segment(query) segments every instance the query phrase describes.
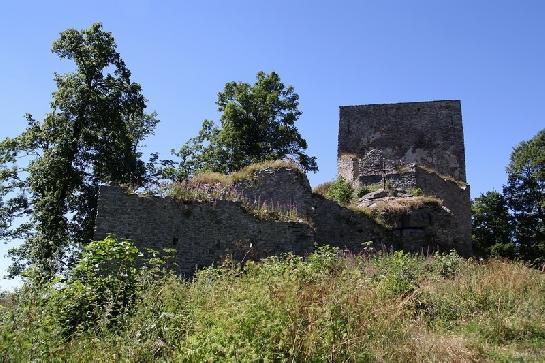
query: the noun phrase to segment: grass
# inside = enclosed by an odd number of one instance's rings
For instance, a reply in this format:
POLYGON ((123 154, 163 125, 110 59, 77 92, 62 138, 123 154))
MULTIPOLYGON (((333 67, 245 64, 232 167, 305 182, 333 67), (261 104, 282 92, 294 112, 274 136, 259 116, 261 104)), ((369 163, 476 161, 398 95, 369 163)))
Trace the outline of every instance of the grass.
POLYGON ((296 206, 292 205, 286 206, 268 202, 259 203, 246 200, 232 188, 221 184, 222 187, 203 182, 202 184, 190 183, 178 183, 170 185, 167 194, 171 198, 187 203, 200 202, 213 202, 219 200, 226 200, 239 203, 245 212, 260 220, 268 221, 289 222, 308 223, 307 219, 298 213, 296 206))
POLYGON ((333 181, 327 181, 329 182, 325 182, 318 185, 313 189, 313 193, 320 195, 324 197, 327 197, 329 189, 333 183, 333 181))
POLYGON ((398 198, 390 200, 377 202, 375 207, 362 207, 352 204, 346 207, 363 216, 372 220, 383 227, 388 229, 393 227, 393 222, 397 216, 407 214, 413 210, 429 206, 438 207, 442 206, 442 201, 436 197, 426 196, 418 196, 414 197, 410 197, 398 198))
POLYGON ((437 176, 445 181, 449 181, 457 184, 461 189, 465 189, 467 187, 467 183, 449 176, 447 176, 440 174, 434 169, 424 165, 423 165, 418 164, 417 167, 437 176))
POLYGON ((244 202, 242 202, 243 208, 258 219, 263 220, 273 221, 286 222, 309 223, 308 219, 298 213, 296 206, 289 206, 277 205, 271 202, 266 204, 266 202, 259 204, 244 202))
POLYGON ((254 203, 245 199, 236 191, 235 184, 240 182, 253 180, 258 172, 264 170, 285 168, 296 171, 302 174, 304 173, 295 163, 285 160, 277 160, 273 161, 267 161, 250 165, 238 171, 228 175, 215 172, 207 172, 201 173, 195 176, 188 181, 169 185, 165 195, 183 202, 212 202, 218 200, 227 200, 235 202, 239 202, 245 211, 250 214, 261 220, 289 222, 305 222, 305 219, 297 213, 297 209, 293 206, 282 206, 267 202, 259 203, 254 203))
POLYGON ((481 262, 462 259, 454 254, 423 257, 398 252, 372 256, 347 255, 331 248, 323 248, 304 259, 293 256, 276 257, 242 266, 228 260, 221 266, 201 271, 189 282, 168 274, 160 278, 141 277, 144 286, 130 312, 115 330, 105 328, 99 322, 94 329, 80 331, 67 340, 58 335, 59 328, 48 313, 45 295, 30 289, 4 295, 0 300, 0 356, 3 361, 185 361, 189 362, 224 361, 371 362, 375 361, 402 362, 542 361, 545 354, 545 275, 520 263, 493 260, 481 262))
POLYGON ((246 180, 250 180, 254 178, 256 173, 263 170, 270 169, 289 169, 297 172, 304 176, 304 172, 295 162, 288 160, 275 160, 271 161, 266 161, 258 163, 252 164, 238 171, 231 174, 230 175, 232 179, 235 183, 241 181, 246 180))
POLYGON ((293 162, 289 160, 274 160, 272 161, 268 161, 252 164, 230 174, 223 174, 215 172, 203 172, 196 175, 189 180, 189 183, 193 185, 207 185, 220 184, 225 186, 229 186, 242 181, 253 180, 259 171, 270 169, 280 169, 284 168, 296 171, 301 174, 304 174, 301 168, 293 162))
POLYGON ((369 193, 377 191, 382 188, 382 183, 373 183, 371 184, 366 184, 359 187, 355 189, 355 195, 354 199, 360 198, 369 193))
POLYGON ((212 184, 231 185, 233 181, 230 175, 228 175, 216 172, 204 172, 194 176, 190 179, 190 183, 194 185, 212 184))
POLYGON ((421 208, 427 206, 442 206, 442 201, 438 198, 430 196, 416 196, 410 197, 398 198, 386 201, 377 202, 376 210, 381 213, 394 214, 405 214, 413 210, 421 208))

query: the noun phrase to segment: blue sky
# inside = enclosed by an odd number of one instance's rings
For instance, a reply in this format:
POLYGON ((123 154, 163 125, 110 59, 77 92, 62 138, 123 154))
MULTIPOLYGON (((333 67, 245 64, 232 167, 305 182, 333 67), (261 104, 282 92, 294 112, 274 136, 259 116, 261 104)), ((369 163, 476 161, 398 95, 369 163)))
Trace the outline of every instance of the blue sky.
MULTIPOLYGON (((159 151, 164 156, 197 132, 203 118, 218 119, 214 99, 225 83, 230 80, 253 82, 257 71, 277 71, 285 84, 292 84, 299 95, 303 114, 299 122, 300 131, 309 143, 309 153, 318 157, 319 173, 309 175, 312 185, 334 178, 339 105, 451 99, 461 99, 465 133, 467 173, 473 197, 492 189, 500 190, 505 180, 505 168, 512 148, 520 141, 531 137, 545 126, 545 1, 294 1, 276 1, 48 1, 8 1, 0 3, 0 137, 14 136, 24 128, 23 113, 30 112, 40 119, 47 112, 53 89, 53 73, 71 70, 70 62, 60 60, 50 52, 51 44, 62 30, 71 27, 82 29, 99 20, 116 37, 119 51, 149 100, 149 109, 157 111, 161 120, 154 136, 146 141, 146 151, 159 151)), ((0 280, 0 289, 13 286, 13 282, 0 280)), ((6 269, 7 259, 0 259, 0 274, 6 269)), ((5 255, 8 246, 1 244, 0 255, 5 255)))

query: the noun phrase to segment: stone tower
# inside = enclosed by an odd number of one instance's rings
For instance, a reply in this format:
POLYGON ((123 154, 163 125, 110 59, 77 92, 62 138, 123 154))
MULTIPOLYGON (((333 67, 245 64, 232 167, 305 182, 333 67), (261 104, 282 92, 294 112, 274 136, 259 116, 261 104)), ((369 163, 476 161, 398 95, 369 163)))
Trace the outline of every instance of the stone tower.
POLYGON ((452 227, 452 233, 456 234, 459 247, 467 254, 471 254, 471 222, 469 186, 466 181, 464 140, 460 100, 444 100, 440 101, 388 104, 377 104, 353 106, 340 106, 340 113, 338 144, 338 175, 357 187, 382 186, 388 185, 388 197, 408 195, 408 191, 415 191, 441 199, 444 206, 453 214, 455 223, 452 227))
POLYGON ((347 180, 360 183, 362 177, 379 174, 385 168, 391 171, 400 166, 408 164, 415 164, 433 169, 439 174, 464 182, 466 181, 464 143, 460 101, 433 101, 391 104, 380 104, 340 107, 340 117, 338 143, 338 174, 347 180))

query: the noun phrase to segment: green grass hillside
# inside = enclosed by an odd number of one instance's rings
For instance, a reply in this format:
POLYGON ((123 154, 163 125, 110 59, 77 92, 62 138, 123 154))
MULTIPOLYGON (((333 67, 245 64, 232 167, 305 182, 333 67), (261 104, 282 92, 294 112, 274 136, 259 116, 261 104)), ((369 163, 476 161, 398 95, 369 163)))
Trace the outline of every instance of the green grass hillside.
MULTIPOLYGON (((293 256, 271 258, 257 263, 249 262, 242 266, 228 261, 222 266, 200 271, 191 282, 151 268, 140 269, 134 280, 134 297, 124 301, 125 310, 115 308, 119 302, 98 302, 83 285, 69 293, 62 283, 43 289, 26 287, 15 293, 4 293, 0 308, 0 360, 7 361, 220 361, 238 362, 261 361, 363 362, 368 361, 416 362, 427 361, 542 361, 545 356, 545 274, 518 263, 495 260, 477 262, 463 259, 453 254, 429 257, 408 255, 400 252, 371 256, 354 256, 326 247, 305 259, 293 256), (78 312, 79 325, 74 325, 74 311, 78 312), (76 327, 67 333, 66 324, 76 327), (90 305, 82 308, 81 300, 90 305)), ((105 300, 110 285, 99 288, 105 300)), ((130 272, 122 272, 120 281, 125 281, 130 272)))

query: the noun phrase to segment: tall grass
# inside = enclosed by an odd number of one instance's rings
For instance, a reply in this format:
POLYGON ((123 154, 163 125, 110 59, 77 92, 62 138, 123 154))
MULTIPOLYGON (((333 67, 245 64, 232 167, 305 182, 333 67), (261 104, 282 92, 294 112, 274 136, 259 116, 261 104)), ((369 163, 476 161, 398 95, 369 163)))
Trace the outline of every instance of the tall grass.
POLYGON ((522 264, 497 260, 482 262, 464 260, 454 254, 423 257, 397 252, 372 256, 352 256, 325 246, 305 259, 289 255, 241 265, 227 259, 223 265, 202 270, 189 282, 167 273, 160 278, 143 274, 140 278, 143 286, 134 306, 118 328, 112 329, 98 322, 94 329, 81 330, 68 339, 62 338, 61 329, 48 313, 46 292, 30 288, 2 296, 0 312, 0 357, 5 361, 51 360, 56 361, 241 361, 328 361, 339 362, 383 361, 406 362, 437 361, 541 361, 545 355, 545 275, 522 264))

